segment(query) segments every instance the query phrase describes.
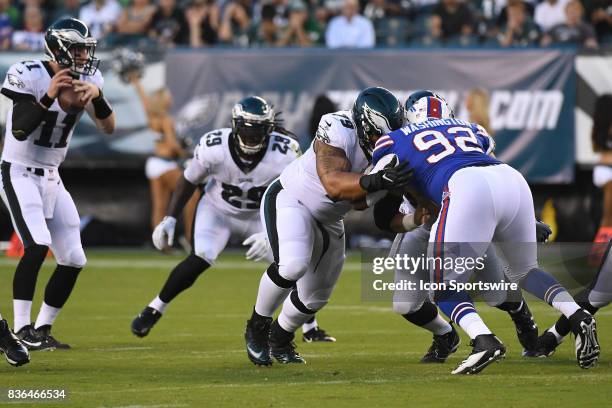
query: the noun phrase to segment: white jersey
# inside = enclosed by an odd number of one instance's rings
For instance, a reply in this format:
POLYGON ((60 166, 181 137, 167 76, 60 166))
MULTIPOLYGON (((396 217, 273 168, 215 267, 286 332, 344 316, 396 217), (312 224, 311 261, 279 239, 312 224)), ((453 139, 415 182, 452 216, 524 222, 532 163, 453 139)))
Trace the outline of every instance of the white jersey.
MULTIPOLYGON (((56 99, 48 110, 40 125, 23 141, 17 140, 12 133, 12 106, 8 111, 2 160, 32 167, 39 167, 51 169, 56 168, 64 161, 74 128, 81 116, 83 111, 78 114, 68 114, 62 110, 57 99, 56 99)), ((18 63, 11 66, 8 71, 2 87, 1 93, 13 100, 26 97, 33 98, 38 102, 48 90, 53 72, 48 61, 35 60, 18 63)), ((81 75, 81 80, 93 83, 101 89, 103 85, 103 77, 98 69, 93 76, 81 75)))
MULTIPOLYGON (((333 201, 327 194, 319 178, 316 167, 316 155, 312 146, 300 158, 288 166, 282 173, 280 179, 283 188, 300 201, 310 211, 314 218, 324 223, 331 223, 341 220, 352 207, 351 203, 347 201, 333 201)), ((368 165, 368 160, 359 144, 355 126, 352 120, 350 111, 340 111, 324 115, 321 119, 316 134, 317 139, 329 145, 343 150, 351 164, 350 172, 363 173, 368 165)))
POLYGON ((194 184, 201 184, 206 180, 205 194, 206 200, 223 213, 231 217, 247 218, 259 215, 260 201, 269 184, 277 178, 285 167, 299 156, 301 152, 297 141, 274 132, 271 135, 267 148, 248 165, 242 161, 233 145, 234 140, 230 135, 232 130, 228 128, 223 128, 208 133, 203 136, 195 150, 194 157, 190 162, 184 173, 185 179, 194 184))

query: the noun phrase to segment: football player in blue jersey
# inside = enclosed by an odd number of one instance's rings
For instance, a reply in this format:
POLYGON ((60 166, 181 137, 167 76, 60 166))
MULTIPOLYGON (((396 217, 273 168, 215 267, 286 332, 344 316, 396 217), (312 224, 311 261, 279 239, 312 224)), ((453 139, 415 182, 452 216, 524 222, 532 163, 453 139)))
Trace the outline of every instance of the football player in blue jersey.
POLYGON ((435 295, 439 308, 466 332, 472 340, 473 352, 454 370, 452 374, 474 374, 505 356, 505 346, 488 328, 476 311, 472 300, 466 291, 454 289, 453 283, 466 283, 475 268, 447 267, 449 259, 451 266, 466 265, 470 258, 474 261, 482 258, 493 240, 505 245, 504 255, 510 266, 508 277, 530 293, 545 301, 566 316, 576 337, 576 358, 581 368, 590 368, 596 364, 600 353, 594 317, 576 303, 568 292, 550 275, 537 267, 536 224, 532 197, 528 184, 519 172, 492 156, 493 141, 481 126, 454 118, 453 112, 443 98, 429 91, 419 91, 408 98, 406 114, 407 124, 402 128, 374 140, 373 165, 389 162, 409 163, 414 193, 440 207, 438 217, 431 229, 429 241, 434 256, 439 260, 430 271, 432 283, 440 285, 435 295))

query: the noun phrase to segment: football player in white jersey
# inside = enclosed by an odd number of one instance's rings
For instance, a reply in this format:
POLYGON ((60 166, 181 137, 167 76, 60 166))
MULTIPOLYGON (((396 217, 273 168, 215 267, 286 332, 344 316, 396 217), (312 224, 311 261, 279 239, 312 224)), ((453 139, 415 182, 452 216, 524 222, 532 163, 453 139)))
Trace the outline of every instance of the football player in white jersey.
POLYGON ((385 134, 402 126, 404 119, 402 106, 395 96, 383 88, 368 88, 360 93, 351 111, 342 111, 324 115, 321 119, 315 140, 305 154, 288 166, 264 194, 261 212, 275 260, 262 276, 254 310, 246 326, 245 339, 248 358, 256 365, 271 365, 273 357, 281 363, 305 363, 295 350, 294 331, 327 303, 344 264, 345 250, 343 218, 353 205, 364 200, 366 193, 400 187, 410 179, 401 166, 390 166, 373 175, 362 175, 370 161, 372 145, 366 142, 371 136, 385 134), (282 302, 283 306, 278 319, 272 323, 272 316, 282 302))
POLYGON ((14 102, 8 113, 4 146, 1 159, 2 198, 9 209, 15 229, 24 245, 25 252, 16 269, 13 284, 14 312, 14 329, 17 335, 29 349, 70 348, 50 336, 51 326, 71 293, 79 273, 87 261, 81 244, 78 212, 58 173, 58 167, 64 160, 73 131, 85 108, 100 130, 108 134, 114 131, 115 122, 113 110, 102 95, 103 78, 97 67, 99 60, 94 57, 96 43, 85 24, 74 18, 63 18, 52 24, 45 34, 46 52, 50 60, 21 62, 10 67, 0 92, 14 102), (50 247, 58 264, 46 287, 44 301, 35 323, 31 326, 30 311, 38 273, 50 247), (73 95, 73 100, 62 98, 61 91, 73 95))
MULTIPOLYGON (((251 245, 245 257, 255 260, 271 259, 269 247, 259 216, 259 209, 262 196, 267 187, 276 179, 284 168, 301 154, 297 141, 285 136, 288 132, 282 128, 273 108, 263 98, 252 96, 239 101, 234 107, 232 113, 232 128, 217 129, 204 135, 195 150, 193 158, 186 169, 171 200, 167 215, 154 231, 153 240, 156 247, 161 250, 172 245, 177 217, 197 187, 207 181, 203 195, 197 207, 193 232, 193 252, 173 269, 159 294, 132 322, 131 331, 138 337, 146 336, 164 313, 169 303, 180 293, 191 286, 200 275, 213 264, 232 236, 240 238, 244 245, 251 245)), ((317 326, 316 320, 312 319, 303 326, 304 341, 336 341, 317 326)))

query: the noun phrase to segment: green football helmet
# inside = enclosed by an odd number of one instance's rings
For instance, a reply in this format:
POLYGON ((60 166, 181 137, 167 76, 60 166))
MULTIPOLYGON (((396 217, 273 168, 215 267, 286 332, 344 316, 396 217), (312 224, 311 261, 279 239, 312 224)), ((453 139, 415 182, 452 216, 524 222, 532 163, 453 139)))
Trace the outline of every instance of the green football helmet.
POLYGON ((250 156, 258 153, 267 147, 268 142, 270 135, 275 127, 276 114, 272 106, 262 98, 257 96, 250 96, 241 100, 235 104, 232 110, 232 134, 236 139, 236 144, 240 152, 245 155, 250 156))

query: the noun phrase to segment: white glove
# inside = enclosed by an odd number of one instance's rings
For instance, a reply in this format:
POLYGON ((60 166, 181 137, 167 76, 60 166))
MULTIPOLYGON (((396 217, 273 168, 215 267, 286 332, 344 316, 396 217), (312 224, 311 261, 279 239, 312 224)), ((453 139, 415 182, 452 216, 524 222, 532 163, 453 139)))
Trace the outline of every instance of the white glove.
POLYGON ((261 260, 265 259, 269 251, 272 252, 268 242, 267 235, 265 232, 260 232, 252 235, 245 240, 241 245, 250 245, 250 247, 247 251, 245 256, 247 260, 261 261, 261 260))
POLYGON ((159 250, 163 250, 167 247, 172 247, 174 239, 175 229, 177 220, 173 217, 167 215, 156 227, 153 232, 152 236, 152 240, 155 247, 159 250))

